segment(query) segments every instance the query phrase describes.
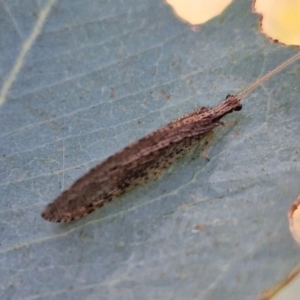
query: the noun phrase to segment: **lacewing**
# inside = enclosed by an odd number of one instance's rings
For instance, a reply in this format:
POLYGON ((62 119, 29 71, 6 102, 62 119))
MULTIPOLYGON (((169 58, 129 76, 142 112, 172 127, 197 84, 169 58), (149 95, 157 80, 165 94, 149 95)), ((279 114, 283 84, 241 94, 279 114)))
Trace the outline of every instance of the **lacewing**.
POLYGON ((41 215, 44 219, 54 222, 69 222, 85 216, 93 211, 97 208, 114 199, 129 189, 148 180, 152 176, 157 177, 161 171, 181 156, 188 150, 199 142, 203 138, 213 131, 213 129, 222 124, 221 119, 226 115, 234 111, 238 111, 242 108, 241 101, 258 86, 289 65, 300 58, 300 53, 298 53, 290 58, 262 77, 235 95, 228 95, 225 100, 215 107, 211 108, 206 107, 202 107, 172 122, 112 155, 92 169, 80 178, 52 202, 46 206, 41 215))

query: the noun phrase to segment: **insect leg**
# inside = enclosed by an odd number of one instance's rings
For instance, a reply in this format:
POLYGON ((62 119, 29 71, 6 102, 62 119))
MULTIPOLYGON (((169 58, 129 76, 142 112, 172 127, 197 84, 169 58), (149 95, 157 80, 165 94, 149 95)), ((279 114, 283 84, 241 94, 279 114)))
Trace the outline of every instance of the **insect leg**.
POLYGON ((202 138, 204 139, 204 143, 201 147, 201 156, 207 160, 208 161, 210 160, 206 153, 206 151, 208 147, 208 145, 213 136, 214 132, 212 130, 205 134, 206 135, 202 138))

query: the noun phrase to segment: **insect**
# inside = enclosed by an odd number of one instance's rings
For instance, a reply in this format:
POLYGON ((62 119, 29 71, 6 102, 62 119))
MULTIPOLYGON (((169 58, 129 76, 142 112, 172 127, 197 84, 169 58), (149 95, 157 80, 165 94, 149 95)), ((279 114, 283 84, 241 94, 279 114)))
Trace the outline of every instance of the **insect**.
POLYGON ((162 169, 166 167, 176 159, 182 156, 187 150, 195 145, 215 128, 222 123, 221 119, 226 115, 234 111, 238 111, 242 109, 241 101, 253 90, 262 83, 295 61, 300 58, 300 53, 298 53, 290 58, 262 77, 235 95, 228 95, 225 100, 218 105, 212 108, 202 107, 174 121, 119 151, 102 162, 88 172, 80 178, 51 203, 47 205, 41 215, 44 219, 54 222, 69 222, 83 217, 112 200, 134 186, 142 183, 152 176, 156 177, 162 169))

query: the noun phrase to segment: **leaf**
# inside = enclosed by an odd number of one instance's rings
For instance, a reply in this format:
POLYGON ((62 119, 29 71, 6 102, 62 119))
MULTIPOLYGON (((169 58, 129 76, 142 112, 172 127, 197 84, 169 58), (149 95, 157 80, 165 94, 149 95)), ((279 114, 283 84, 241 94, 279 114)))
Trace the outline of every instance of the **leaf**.
POLYGON ((162 1, 89 1, 0 2, 1 33, 0 37, 1 53, 0 61, 2 105, 0 109, 1 131, 0 135, 1 259, 1 299, 244 299, 252 299, 265 288, 280 280, 299 260, 299 250, 290 236, 286 214, 288 208, 299 192, 300 165, 299 116, 299 62, 293 65, 255 91, 244 103, 242 111, 233 113, 223 121, 230 122, 237 121, 237 125, 217 129, 206 151, 210 159, 209 163, 201 157, 199 149, 189 154, 166 171, 159 180, 139 187, 77 222, 66 225, 58 225, 44 221, 39 215, 45 205, 91 167, 123 147, 163 125, 200 106, 215 106, 229 93, 235 93, 293 54, 293 49, 273 44, 258 32, 258 16, 250 13, 249 1, 236 1, 223 14, 204 25, 196 33, 178 20, 162 1))

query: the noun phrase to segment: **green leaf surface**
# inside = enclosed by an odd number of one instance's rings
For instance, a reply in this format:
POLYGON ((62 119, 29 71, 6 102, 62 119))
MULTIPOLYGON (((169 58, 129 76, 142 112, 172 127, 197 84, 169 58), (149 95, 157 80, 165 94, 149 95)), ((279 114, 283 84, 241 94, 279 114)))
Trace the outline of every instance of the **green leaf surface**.
POLYGON ((295 53, 295 49, 274 44, 259 32, 259 15, 251 14, 251 1, 236 1, 221 15, 194 31, 175 17, 169 7, 159 0, 102 1, 98 0, 30 1, 2 0, 0 4, 0 193, 1 204, 0 235, 0 299, 165 299, 253 299, 265 289, 284 277, 300 259, 299 249, 290 236, 286 216, 289 206, 300 192, 300 141, 299 136, 300 116, 299 62, 293 65, 267 82, 248 97, 241 111, 226 115, 225 122, 237 121, 237 125, 217 129, 206 151, 211 161, 204 160, 198 148, 163 173, 160 179, 137 188, 77 222, 62 225, 46 222, 39 216, 44 207, 87 170, 118 150, 197 107, 216 105, 230 93, 235 93, 295 53))

